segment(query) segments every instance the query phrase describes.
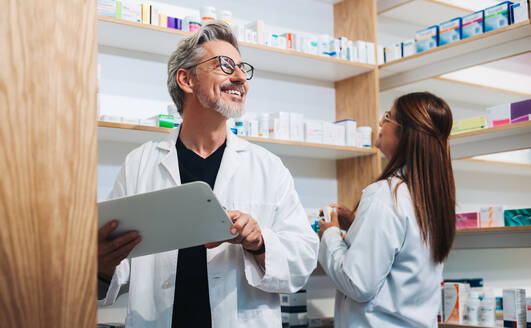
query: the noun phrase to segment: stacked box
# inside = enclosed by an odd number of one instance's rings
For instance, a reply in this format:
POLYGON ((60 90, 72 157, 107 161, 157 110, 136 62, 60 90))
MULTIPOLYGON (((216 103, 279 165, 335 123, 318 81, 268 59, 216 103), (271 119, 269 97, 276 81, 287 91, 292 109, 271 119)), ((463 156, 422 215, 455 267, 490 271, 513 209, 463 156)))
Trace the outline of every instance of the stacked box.
POLYGON ((291 113, 290 111, 289 116, 289 120, 290 128, 289 126, 290 136, 290 140, 295 141, 304 141, 304 125, 303 114, 297 113, 291 113))
POLYGON ((487 32, 510 25, 510 1, 505 1, 499 4, 488 8, 484 10, 485 14, 484 20, 485 32, 487 32))
POLYGON ((290 114, 287 112, 278 112, 270 115, 269 132, 269 136, 272 138, 277 139, 290 140, 290 114))
POLYGON ((283 325, 286 324, 290 327, 308 327, 307 304, 307 298, 305 289, 298 292, 290 294, 280 294, 280 300, 282 319, 283 325))
POLYGON ((525 289, 512 288, 510 289, 503 289, 503 315, 504 327, 526 327, 526 302, 525 289))
POLYGON ((416 53, 416 49, 415 40, 413 39, 408 39, 410 40, 406 40, 401 43, 401 47, 402 57, 407 57, 416 53))
POLYGON ((337 121, 335 124, 341 125, 345 127, 345 144, 346 146, 355 147, 357 146, 357 133, 356 126, 357 124, 355 120, 349 119, 345 119, 347 120, 337 121))
POLYGON ((466 39, 466 38, 481 34, 484 32, 484 11, 482 10, 462 17, 462 39, 466 39))
POLYGON ((439 44, 439 26, 432 26, 416 32, 416 37, 415 37, 417 52, 421 52, 437 47, 439 44))
POLYGON ((462 18, 455 18, 453 19, 439 24, 439 44, 440 46, 461 40, 462 34, 461 35, 462 27, 462 18))
POLYGON ((466 297, 469 287, 468 285, 459 283, 444 283, 443 290, 443 323, 463 323, 466 297))
POLYGON ((313 120, 305 120, 304 123, 304 130, 305 142, 314 143, 323 143, 323 121, 313 120))

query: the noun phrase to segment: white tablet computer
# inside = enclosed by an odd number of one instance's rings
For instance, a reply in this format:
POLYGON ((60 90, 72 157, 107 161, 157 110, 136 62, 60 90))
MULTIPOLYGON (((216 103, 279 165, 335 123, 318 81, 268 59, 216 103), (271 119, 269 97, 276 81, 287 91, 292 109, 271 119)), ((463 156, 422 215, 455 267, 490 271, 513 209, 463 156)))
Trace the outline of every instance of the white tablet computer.
POLYGON ((194 182, 170 188, 101 202, 98 203, 99 228, 111 220, 117 220, 119 225, 112 236, 116 236, 135 229, 142 236, 142 240, 132 251, 129 256, 134 257, 201 245, 206 243, 227 240, 237 237, 229 232, 232 222, 212 191, 209 185, 203 182, 194 182))

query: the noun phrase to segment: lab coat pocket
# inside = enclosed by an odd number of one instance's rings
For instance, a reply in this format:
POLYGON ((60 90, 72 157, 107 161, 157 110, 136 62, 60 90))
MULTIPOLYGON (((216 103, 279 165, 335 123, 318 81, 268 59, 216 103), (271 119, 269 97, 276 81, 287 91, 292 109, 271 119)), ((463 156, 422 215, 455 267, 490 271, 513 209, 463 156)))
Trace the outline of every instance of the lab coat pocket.
POLYGON ((233 210, 237 210, 244 213, 249 214, 258 222, 261 229, 269 228, 273 225, 277 211, 277 206, 273 203, 259 202, 257 201, 241 202, 236 201, 231 204, 230 209, 233 210))

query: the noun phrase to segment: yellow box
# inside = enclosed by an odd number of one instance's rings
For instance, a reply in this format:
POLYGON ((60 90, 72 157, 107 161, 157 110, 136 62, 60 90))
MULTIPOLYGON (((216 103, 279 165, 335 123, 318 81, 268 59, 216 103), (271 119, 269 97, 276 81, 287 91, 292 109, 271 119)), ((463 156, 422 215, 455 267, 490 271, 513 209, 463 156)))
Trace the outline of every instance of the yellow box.
POLYGON ((484 116, 478 116, 476 117, 470 118, 462 120, 454 121, 451 133, 454 134, 462 133, 481 129, 486 127, 486 117, 484 116))
POLYGON ((160 14, 158 15, 159 19, 159 26, 162 27, 167 28, 167 17, 169 16, 162 14, 160 14))
POLYGON ((150 24, 151 22, 151 5, 146 4, 142 4, 141 7, 141 23, 144 24, 150 24))

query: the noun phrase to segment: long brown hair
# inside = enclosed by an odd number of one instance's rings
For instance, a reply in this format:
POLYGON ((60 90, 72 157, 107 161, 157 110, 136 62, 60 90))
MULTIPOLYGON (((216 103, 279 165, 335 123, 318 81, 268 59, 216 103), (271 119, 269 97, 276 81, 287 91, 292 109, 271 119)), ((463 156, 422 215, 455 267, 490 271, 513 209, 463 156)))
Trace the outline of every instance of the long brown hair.
POLYGON ((422 235, 423 241, 429 244, 433 260, 437 263, 441 263, 447 258, 454 240, 456 227, 455 206, 455 187, 448 139, 452 128, 453 120, 451 111, 447 103, 442 99, 428 92, 420 92, 407 94, 396 99, 394 105, 396 115, 395 119, 400 125, 397 129, 399 142, 397 150, 377 180, 386 180, 398 176, 407 185, 411 195, 416 216, 422 235))

